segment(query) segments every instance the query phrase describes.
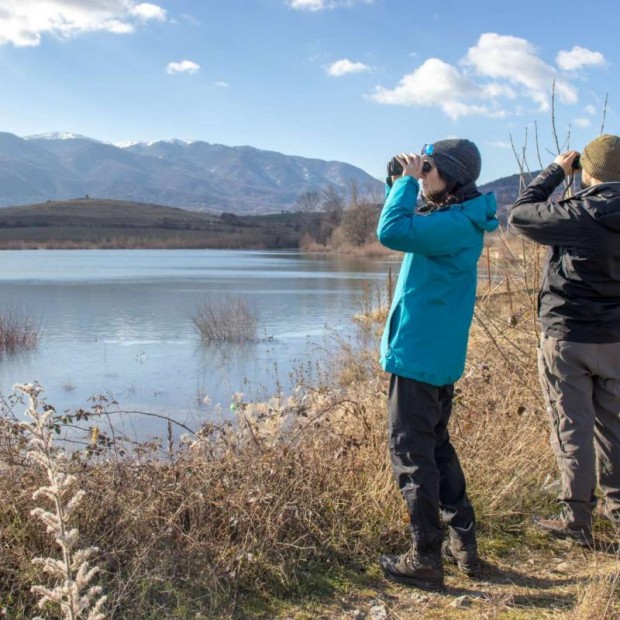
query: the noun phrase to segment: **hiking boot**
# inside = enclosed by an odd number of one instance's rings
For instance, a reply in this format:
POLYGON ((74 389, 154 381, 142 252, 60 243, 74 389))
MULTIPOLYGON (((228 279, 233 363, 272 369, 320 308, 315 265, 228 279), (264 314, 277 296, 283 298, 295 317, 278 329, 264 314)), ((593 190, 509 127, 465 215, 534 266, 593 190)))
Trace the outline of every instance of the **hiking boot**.
POLYGON ((577 526, 565 520, 562 516, 555 518, 545 519, 539 516, 533 518, 533 524, 539 529, 557 538, 566 539, 570 540, 584 547, 592 547, 594 542, 590 526, 577 526))
POLYGON ((443 569, 440 550, 433 552, 422 553, 413 548, 401 555, 393 556, 382 555, 380 559, 380 565, 386 577, 400 583, 430 590, 440 590, 443 586, 443 569))
POLYGON ((445 559, 451 563, 456 564, 459 569, 469 577, 474 578, 480 577, 482 570, 482 562, 479 557, 476 544, 471 545, 467 545, 448 537, 444 542, 442 548, 442 554, 445 559))
POLYGON ((478 554, 477 546, 474 528, 473 522, 467 529, 449 527, 449 535, 444 541, 442 548, 442 554, 445 559, 452 563, 456 564, 460 570, 468 576, 474 578, 480 576, 482 569, 482 563, 478 554))

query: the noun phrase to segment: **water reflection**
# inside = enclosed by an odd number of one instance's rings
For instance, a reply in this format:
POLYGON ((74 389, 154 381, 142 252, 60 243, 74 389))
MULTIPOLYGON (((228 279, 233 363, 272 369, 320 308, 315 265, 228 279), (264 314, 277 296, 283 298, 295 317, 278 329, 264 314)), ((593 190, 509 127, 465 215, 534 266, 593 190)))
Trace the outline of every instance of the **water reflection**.
MULTIPOLYGON (((278 391, 290 390, 299 377, 299 366, 314 368, 314 362, 324 356, 326 329, 342 334, 352 329, 351 316, 363 306, 369 288, 382 287, 389 263, 347 256, 306 255, 298 252, 253 252, 198 250, 91 251, 36 251, 2 252, 0 275, 4 301, 32 308, 43 318, 42 340, 37 351, 0 360, 0 388, 6 395, 15 383, 37 380, 44 386, 49 401, 59 410, 89 407, 89 397, 100 393, 118 401, 123 409, 160 412, 196 425, 207 416, 228 416, 232 393, 243 392, 249 400, 263 399, 278 391), (243 294, 257 310, 259 342, 244 345, 201 345, 190 315, 205 297, 216 299, 243 294)), ((141 436, 154 432, 161 434, 161 424, 151 419, 136 418, 132 423, 141 436)))

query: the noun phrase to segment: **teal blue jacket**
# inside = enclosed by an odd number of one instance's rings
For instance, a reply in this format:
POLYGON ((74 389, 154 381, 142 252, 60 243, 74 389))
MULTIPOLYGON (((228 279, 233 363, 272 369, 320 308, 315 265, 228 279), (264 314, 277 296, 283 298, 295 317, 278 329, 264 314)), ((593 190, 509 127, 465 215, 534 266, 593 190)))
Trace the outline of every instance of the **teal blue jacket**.
POLYGON ((444 209, 424 214, 415 211, 419 187, 417 180, 408 176, 396 180, 389 192, 379 220, 377 234, 380 242, 385 246, 405 253, 381 345, 381 364, 385 370, 394 374, 438 386, 454 383, 464 372, 469 330, 473 315, 477 281, 477 263, 482 251, 484 231, 494 231, 498 226, 495 197, 491 192, 444 209))

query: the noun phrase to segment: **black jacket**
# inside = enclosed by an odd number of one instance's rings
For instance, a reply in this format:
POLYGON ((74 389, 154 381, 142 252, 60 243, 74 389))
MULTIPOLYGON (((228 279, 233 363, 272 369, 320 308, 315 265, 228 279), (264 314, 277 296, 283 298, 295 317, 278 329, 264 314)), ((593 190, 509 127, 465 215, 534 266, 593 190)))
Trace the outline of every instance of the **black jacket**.
POLYGON ((509 214, 509 222, 516 230, 531 240, 551 247, 544 269, 543 280, 539 297, 539 316, 544 332, 554 338, 576 342, 607 343, 620 341, 620 182, 605 183, 583 190, 571 198, 554 202, 548 200, 554 190, 566 176, 562 168, 554 163, 547 168, 522 192, 509 214))

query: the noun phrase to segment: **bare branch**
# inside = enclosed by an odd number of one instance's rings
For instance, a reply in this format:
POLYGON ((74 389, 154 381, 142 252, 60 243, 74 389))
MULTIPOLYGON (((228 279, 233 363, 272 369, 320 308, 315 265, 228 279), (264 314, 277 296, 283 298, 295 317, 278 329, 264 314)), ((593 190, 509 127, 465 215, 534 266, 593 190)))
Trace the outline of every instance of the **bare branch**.
POLYGON ((604 129, 606 120, 607 109, 608 103, 608 93, 606 93, 605 101, 604 103, 602 121, 600 133, 601 135, 604 133, 604 129))
POLYGON ((557 151, 554 155, 560 155, 561 151, 556 125, 555 110, 555 78, 552 85, 551 107, 552 123, 552 129, 557 151))
POLYGON ((538 135, 537 121, 535 121, 535 141, 537 156, 538 161, 540 169, 542 170, 544 168, 541 157, 540 152, 539 136, 538 135))
POLYGON ((511 133, 509 134, 511 147, 516 160, 519 167, 520 183, 519 191, 522 191, 526 186, 524 175, 523 164, 515 147, 513 138, 511 133))

